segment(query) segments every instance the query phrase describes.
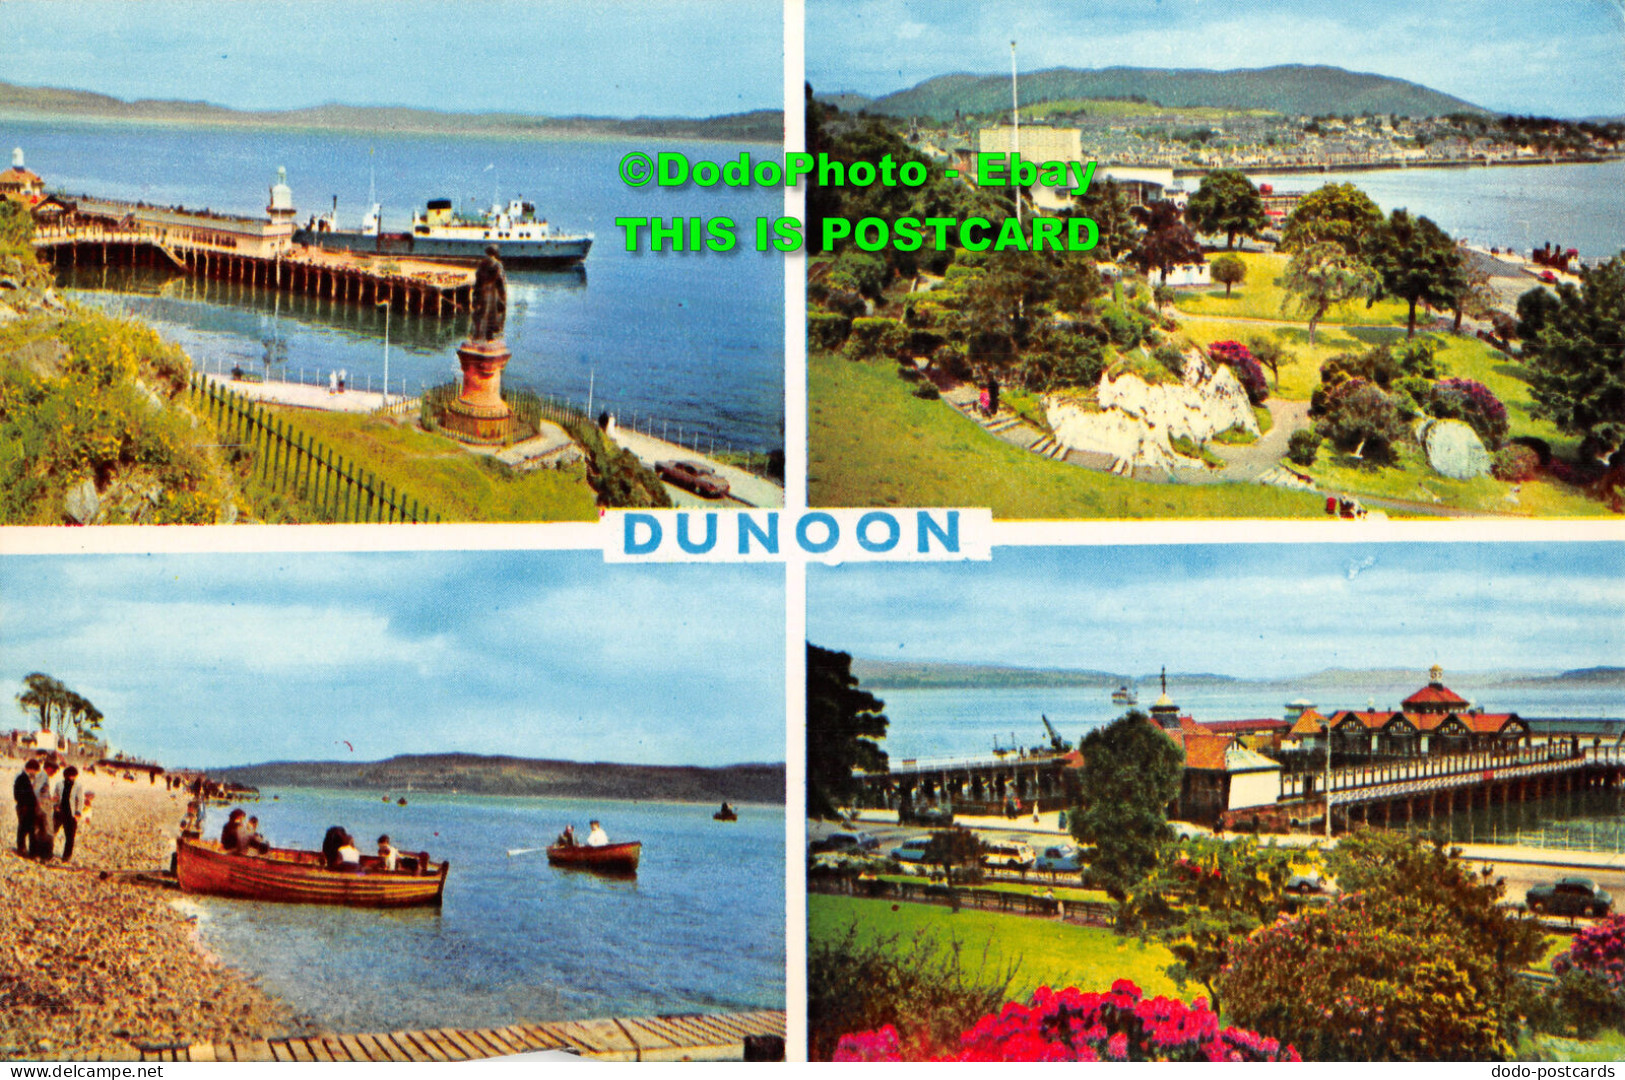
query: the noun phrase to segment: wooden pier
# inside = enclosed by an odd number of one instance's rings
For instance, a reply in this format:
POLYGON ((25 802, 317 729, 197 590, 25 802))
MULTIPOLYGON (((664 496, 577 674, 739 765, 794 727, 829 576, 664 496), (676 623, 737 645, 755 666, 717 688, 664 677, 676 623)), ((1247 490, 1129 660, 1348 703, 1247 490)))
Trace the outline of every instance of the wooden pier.
POLYGON ((131 1047, 125 1054, 104 1056, 98 1060, 219 1062, 226 1061, 294 1062, 445 1062, 492 1058, 549 1050, 571 1052, 589 1060, 621 1061, 743 1060, 747 1038, 785 1038, 787 1013, 780 1009, 724 1014, 693 1014, 516 1024, 496 1028, 399 1031, 386 1034, 332 1035, 157 1047, 131 1047))
POLYGON ((37 226, 32 242, 37 254, 57 267, 112 265, 146 265, 169 268, 186 274, 248 284, 361 305, 390 305, 394 310, 412 315, 443 317, 470 310, 474 269, 457 265, 297 246, 273 255, 247 253, 219 245, 225 242, 214 233, 191 238, 132 217, 115 222, 97 220, 37 226))

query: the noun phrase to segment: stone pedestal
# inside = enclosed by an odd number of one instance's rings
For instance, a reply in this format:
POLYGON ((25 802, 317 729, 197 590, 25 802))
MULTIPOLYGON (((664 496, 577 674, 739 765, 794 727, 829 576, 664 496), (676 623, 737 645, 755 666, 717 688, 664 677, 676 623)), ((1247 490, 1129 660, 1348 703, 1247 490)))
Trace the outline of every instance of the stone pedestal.
POLYGON ((462 388, 458 397, 447 405, 439 421, 446 432, 461 441, 479 444, 503 444, 513 432, 514 420, 508 405, 501 399, 501 374, 511 355, 502 339, 486 342, 465 341, 457 350, 462 373, 462 388))

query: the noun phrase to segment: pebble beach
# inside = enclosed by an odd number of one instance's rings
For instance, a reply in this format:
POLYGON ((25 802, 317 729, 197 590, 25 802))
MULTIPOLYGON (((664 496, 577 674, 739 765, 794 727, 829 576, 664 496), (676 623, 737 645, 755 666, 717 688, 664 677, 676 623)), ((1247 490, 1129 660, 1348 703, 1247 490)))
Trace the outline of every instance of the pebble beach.
POLYGON ((16 819, 9 786, 23 762, 0 756, 6 788, 0 814, 0 1059, 89 1059, 129 1056, 140 1048, 273 1037, 296 1029, 293 1010, 208 954, 197 937, 194 920, 176 907, 178 892, 137 876, 167 868, 185 799, 140 775, 133 783, 103 772, 84 778, 95 797, 91 820, 80 828, 73 863, 40 864, 14 854, 16 819))

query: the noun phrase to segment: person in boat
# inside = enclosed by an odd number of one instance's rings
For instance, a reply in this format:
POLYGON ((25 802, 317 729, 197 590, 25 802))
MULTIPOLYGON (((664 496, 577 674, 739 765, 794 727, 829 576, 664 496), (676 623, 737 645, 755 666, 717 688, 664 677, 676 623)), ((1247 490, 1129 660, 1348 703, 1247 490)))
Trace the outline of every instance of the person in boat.
POLYGON ((336 825, 329 828, 324 835, 322 850, 324 864, 330 869, 336 869, 338 864, 338 852, 344 845, 348 837, 347 832, 341 827, 336 825))
POLYGON ((573 829, 573 824, 567 824, 555 842, 558 846, 572 847, 576 845, 576 838, 573 829))
POLYGON ((596 820, 591 820, 589 834, 586 842, 588 846, 597 847, 609 846, 610 841, 600 822, 596 820))
POLYGON ((721 802, 720 814, 725 817, 735 815, 735 811, 728 802, 725 800, 721 802))
POLYGON ((246 813, 240 808, 231 810, 226 824, 222 830, 220 841, 222 847, 227 853, 238 854, 247 853, 248 836, 246 819, 246 813))
POLYGON ((271 846, 261 833, 259 827, 259 818, 252 816, 247 819, 247 824, 243 834, 245 838, 245 850, 250 853, 261 854, 269 853, 271 846))
POLYGON ((389 836, 385 834, 379 837, 377 843, 377 854, 382 864, 383 869, 387 871, 396 871, 399 867, 399 861, 400 855, 398 851, 392 844, 389 836))
POLYGON ((335 862, 331 868, 342 871, 359 872, 361 864, 361 855, 355 844, 353 836, 346 831, 343 838, 343 842, 335 852, 335 862))

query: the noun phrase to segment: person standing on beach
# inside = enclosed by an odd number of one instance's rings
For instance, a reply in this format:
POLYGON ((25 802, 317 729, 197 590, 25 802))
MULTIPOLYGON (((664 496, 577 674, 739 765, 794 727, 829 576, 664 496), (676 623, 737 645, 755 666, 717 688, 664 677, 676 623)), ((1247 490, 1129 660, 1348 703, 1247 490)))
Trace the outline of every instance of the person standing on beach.
POLYGON ((36 782, 36 811, 34 817, 34 829, 31 844, 31 854, 34 858, 47 861, 54 856, 56 824, 55 817, 55 781, 60 765, 55 758, 47 758, 36 782))
POLYGON ((17 819, 16 842, 16 853, 27 856, 30 850, 30 842, 34 829, 34 821, 37 810, 36 786, 39 773, 39 762, 37 758, 29 758, 14 781, 13 791, 17 819))
POLYGON ((56 822, 64 837, 61 859, 65 862, 71 861, 79 825, 85 809, 83 788, 78 784, 78 769, 70 764, 63 772, 63 778, 53 792, 56 804, 56 822))

